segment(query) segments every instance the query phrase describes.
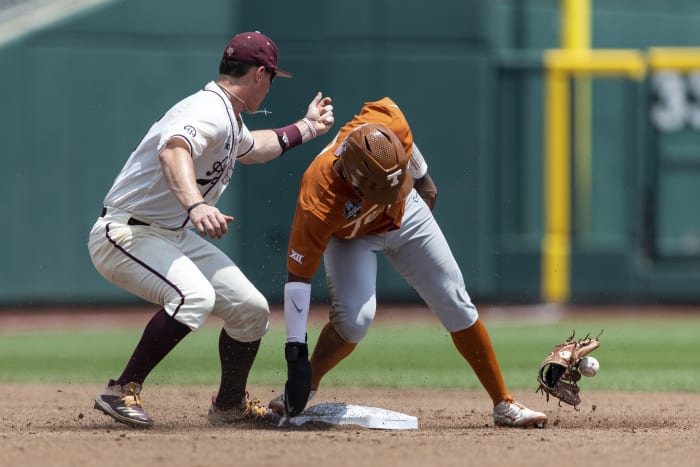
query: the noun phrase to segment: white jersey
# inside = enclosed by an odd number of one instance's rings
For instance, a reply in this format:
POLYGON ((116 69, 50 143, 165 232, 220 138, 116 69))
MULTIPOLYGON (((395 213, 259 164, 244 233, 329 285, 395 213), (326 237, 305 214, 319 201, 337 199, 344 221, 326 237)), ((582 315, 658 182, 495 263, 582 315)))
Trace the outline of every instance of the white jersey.
POLYGON ((164 227, 175 229, 190 226, 188 214, 167 185, 159 158, 159 154, 170 138, 179 137, 188 143, 193 160, 197 184, 204 199, 209 205, 215 205, 230 181, 236 159, 250 151, 254 143, 252 135, 241 119, 237 119, 230 101, 214 81, 207 83, 204 89, 182 100, 169 109, 166 114, 151 127, 127 161, 104 200, 104 205, 127 211, 137 217, 152 221, 164 227))

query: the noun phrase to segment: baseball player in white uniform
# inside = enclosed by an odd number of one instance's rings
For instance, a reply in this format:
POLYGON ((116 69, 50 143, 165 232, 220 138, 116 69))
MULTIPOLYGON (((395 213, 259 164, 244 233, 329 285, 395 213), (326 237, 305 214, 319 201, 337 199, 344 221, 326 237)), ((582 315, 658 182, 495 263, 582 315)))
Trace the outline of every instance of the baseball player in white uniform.
POLYGON ((90 232, 88 247, 94 266, 107 280, 139 297, 162 307, 150 321, 120 377, 111 380, 96 398, 94 407, 120 422, 136 427, 149 427, 154 423, 143 407, 140 396, 143 382, 154 367, 190 332, 199 329, 211 314, 224 320, 218 343, 222 371, 220 387, 209 408, 208 421, 214 425, 233 423, 244 418, 270 415, 269 410, 250 398, 246 390, 247 379, 261 340, 269 326, 268 302, 231 259, 204 237, 218 239, 227 233, 227 226, 234 218, 216 209, 217 202, 231 180, 235 163, 254 164, 265 163, 329 130, 334 122, 331 99, 318 93, 311 102, 304 118, 283 128, 251 131, 245 126, 241 113, 257 111, 275 76, 292 77, 277 67, 277 48, 271 39, 258 32, 246 32, 234 36, 226 46, 220 63, 218 80, 206 83, 203 89, 175 104, 152 126, 131 155, 104 199, 102 212, 90 232))

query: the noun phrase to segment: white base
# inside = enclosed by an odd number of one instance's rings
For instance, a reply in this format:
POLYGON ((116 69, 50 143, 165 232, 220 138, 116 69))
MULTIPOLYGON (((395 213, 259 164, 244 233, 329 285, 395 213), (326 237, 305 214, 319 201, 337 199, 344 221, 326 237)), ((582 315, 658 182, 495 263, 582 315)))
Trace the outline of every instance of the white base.
POLYGON ((290 418, 284 417, 280 420, 278 426, 282 427, 289 426, 299 426, 308 422, 323 423, 333 425, 356 425, 371 429, 399 430, 418 429, 418 421, 416 417, 397 412, 379 408, 337 403, 324 403, 306 408, 300 415, 290 418))

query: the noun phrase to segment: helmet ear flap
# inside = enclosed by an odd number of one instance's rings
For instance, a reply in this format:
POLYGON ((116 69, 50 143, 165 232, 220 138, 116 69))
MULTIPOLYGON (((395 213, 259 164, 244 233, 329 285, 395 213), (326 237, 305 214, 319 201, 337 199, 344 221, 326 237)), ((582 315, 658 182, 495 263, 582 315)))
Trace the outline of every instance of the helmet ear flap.
POLYGON ((363 162, 362 156, 357 154, 361 151, 354 147, 351 147, 354 145, 347 140, 342 143, 340 152, 339 153, 339 158, 341 165, 343 175, 345 180, 352 185, 355 189, 359 191, 362 180, 368 172, 368 170, 364 170, 367 166, 361 162, 363 162))

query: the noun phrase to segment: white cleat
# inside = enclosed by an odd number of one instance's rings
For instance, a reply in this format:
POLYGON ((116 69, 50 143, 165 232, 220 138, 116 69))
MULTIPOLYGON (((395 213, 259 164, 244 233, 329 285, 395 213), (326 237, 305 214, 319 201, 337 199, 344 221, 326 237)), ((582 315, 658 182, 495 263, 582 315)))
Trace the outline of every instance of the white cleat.
MULTIPOLYGON (((286 417, 286 412, 284 398, 284 392, 282 391, 280 395, 271 400, 268 405, 269 409, 280 417, 286 417)), ((311 390, 308 397, 308 401, 311 401, 318 391, 314 390, 311 390)))
POLYGON ((497 426, 501 426, 523 428, 528 428, 532 427, 539 428, 544 428, 547 423, 547 415, 541 412, 531 410, 514 400, 503 400, 494 407, 493 414, 494 421, 497 426))

